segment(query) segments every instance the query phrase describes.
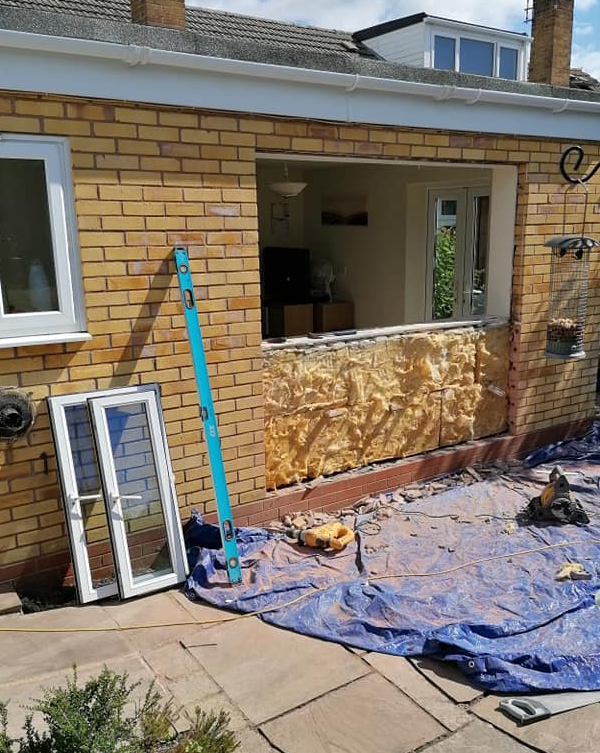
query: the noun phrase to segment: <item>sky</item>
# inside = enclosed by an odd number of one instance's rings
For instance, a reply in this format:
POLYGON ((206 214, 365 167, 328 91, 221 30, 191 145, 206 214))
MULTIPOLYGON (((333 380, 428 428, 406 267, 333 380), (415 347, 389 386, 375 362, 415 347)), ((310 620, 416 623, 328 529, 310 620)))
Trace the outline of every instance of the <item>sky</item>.
MULTIPOLYGON (((493 0, 484 4, 479 0, 366 0, 287 0, 187 0, 187 4, 291 22, 353 31, 385 21, 423 11, 460 21, 472 22, 520 32, 530 32, 530 24, 524 24, 526 0, 493 0)), ((600 79, 600 0, 575 0, 575 11, 572 65, 583 69, 600 79)))

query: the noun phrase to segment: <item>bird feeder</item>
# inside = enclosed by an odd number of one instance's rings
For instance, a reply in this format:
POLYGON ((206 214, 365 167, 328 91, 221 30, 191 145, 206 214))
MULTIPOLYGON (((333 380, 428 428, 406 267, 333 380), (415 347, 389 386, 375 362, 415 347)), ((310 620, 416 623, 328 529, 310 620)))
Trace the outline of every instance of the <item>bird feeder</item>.
MULTIPOLYGON (((583 150, 578 146, 571 146, 563 154, 559 165, 564 178, 571 184, 583 188, 585 197, 582 229, 580 235, 562 235, 551 238, 544 245, 551 249, 550 285, 546 348, 546 356, 565 359, 585 357, 584 337, 587 308, 589 277, 590 251, 600 245, 599 241, 584 235, 585 231, 588 201, 588 190, 586 183, 600 167, 600 163, 586 176, 577 179, 567 173, 565 163, 571 153, 576 152, 575 172, 579 169, 583 156, 583 150)), ((563 209, 563 231, 566 221, 567 188, 565 195, 563 209)))

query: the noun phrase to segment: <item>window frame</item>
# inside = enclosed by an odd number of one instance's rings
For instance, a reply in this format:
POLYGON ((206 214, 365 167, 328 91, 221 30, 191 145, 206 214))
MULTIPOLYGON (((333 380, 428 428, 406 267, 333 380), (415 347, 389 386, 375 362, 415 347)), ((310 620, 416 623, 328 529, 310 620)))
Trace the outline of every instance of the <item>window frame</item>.
MULTIPOLYGON (((493 69, 492 78, 500 78, 500 51, 502 47, 517 52, 516 79, 501 79, 504 80, 513 80, 522 81, 524 52, 523 48, 519 45, 508 40, 490 38, 488 36, 458 32, 448 28, 442 29, 435 29, 431 31, 430 56, 431 68, 437 70, 449 70, 435 68, 435 41, 436 37, 442 37, 455 40, 455 61, 453 70, 456 72, 461 72, 460 65, 460 52, 461 40, 464 39, 480 42, 485 42, 493 45, 493 69)), ((464 74, 467 75, 483 75, 481 74, 464 74)))
POLYGON ((78 333, 81 339, 87 339, 81 268, 69 143, 67 138, 38 135, 0 134, 0 159, 43 160, 45 174, 53 258, 57 288, 58 310, 47 312, 41 311, 12 314, 5 313, 0 295, 0 347, 22 344, 30 344, 48 341, 61 342, 63 334, 65 341, 73 339, 73 334, 78 333))

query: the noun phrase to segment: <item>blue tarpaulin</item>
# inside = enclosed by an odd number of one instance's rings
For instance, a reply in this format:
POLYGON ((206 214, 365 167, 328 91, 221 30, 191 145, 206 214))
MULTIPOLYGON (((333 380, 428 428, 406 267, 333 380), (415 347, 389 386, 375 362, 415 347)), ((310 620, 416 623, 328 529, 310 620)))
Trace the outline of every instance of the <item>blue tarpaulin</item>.
POLYGON ((260 618, 282 628, 368 650, 403 656, 426 655, 457 663, 472 683, 484 689, 501 692, 579 690, 600 690, 600 612, 593 599, 600 588, 600 448, 597 429, 582 442, 563 443, 531 459, 530 465, 540 461, 550 465, 515 476, 451 488, 438 495, 410 503, 391 503, 391 517, 382 516, 360 527, 358 539, 340 553, 301 548, 277 534, 254 528, 241 528, 236 531, 243 573, 242 585, 229 586, 222 550, 215 549, 215 530, 195 517, 185 529, 191 573, 186 586, 189 597, 243 613, 271 609, 260 618), (548 480, 548 472, 556 456, 570 476, 571 486, 591 518, 590 525, 531 524, 518 515, 548 480), (555 573, 567 562, 580 562, 591 576, 588 580, 558 581, 555 573))

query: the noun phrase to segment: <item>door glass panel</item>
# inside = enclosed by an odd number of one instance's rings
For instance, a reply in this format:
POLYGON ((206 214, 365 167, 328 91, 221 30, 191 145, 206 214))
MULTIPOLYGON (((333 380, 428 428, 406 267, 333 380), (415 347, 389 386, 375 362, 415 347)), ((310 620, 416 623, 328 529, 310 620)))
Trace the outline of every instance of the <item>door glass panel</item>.
POLYGON ((436 35, 434 41, 434 66, 436 69, 447 70, 455 70, 455 39, 436 35))
POLYGON ((146 404, 142 401, 106 407, 105 411, 125 532, 126 541, 134 584, 139 584, 160 576, 174 572, 168 541, 160 490, 146 404))
POLYGON ((84 540, 83 544, 87 549, 92 588, 99 588, 116 582, 116 577, 104 500, 98 465, 87 407, 81 404, 64 407, 69 439, 69 447, 72 459, 76 485, 76 492, 80 499, 81 520, 84 540), (85 497, 94 497, 94 499, 85 499, 85 497))
POLYGON ((58 311, 57 285, 54 261, 44 160, 0 159, 0 282, 2 309, 6 315, 45 311, 58 311))
POLYGON ((461 38, 459 55, 461 72, 487 76, 493 76, 494 43, 465 38, 461 38))
POLYGON ((476 315, 481 315, 485 313, 486 305, 487 273, 487 263, 489 247, 489 216, 490 200, 489 196, 475 196, 474 200, 473 259, 471 288, 472 292, 471 301, 471 314, 476 315))
POLYGON ((454 311, 454 298, 456 255, 456 233, 458 202, 454 199, 436 198, 433 267, 433 309, 432 314, 434 320, 452 318, 454 311))

